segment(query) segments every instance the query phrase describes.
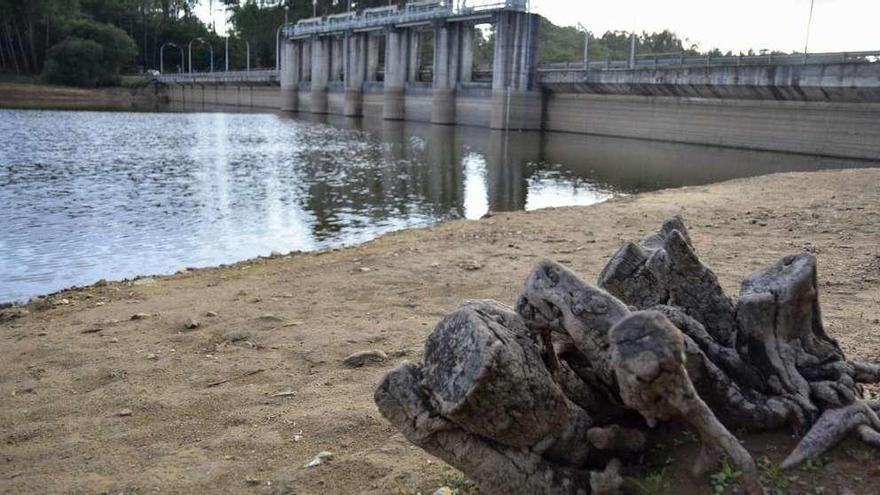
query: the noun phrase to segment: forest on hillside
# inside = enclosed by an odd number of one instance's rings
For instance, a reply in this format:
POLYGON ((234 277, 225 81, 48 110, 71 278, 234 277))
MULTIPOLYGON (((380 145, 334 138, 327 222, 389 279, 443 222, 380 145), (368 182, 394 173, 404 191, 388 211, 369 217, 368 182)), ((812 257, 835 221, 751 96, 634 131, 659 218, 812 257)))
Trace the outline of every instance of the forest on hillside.
MULTIPOLYGON (((222 70, 226 67, 225 48, 228 42, 230 70, 244 69, 246 63, 246 45, 250 46, 250 68, 274 67, 276 31, 285 19, 291 22, 313 16, 313 10, 319 15, 342 12, 349 8, 346 0, 318 0, 315 6, 308 0, 201 0, 212 8, 221 7, 226 14, 230 30, 228 40, 196 15, 199 0, 0 0, 0 74, 42 75, 46 82, 84 86, 112 85, 118 83, 120 74, 134 74, 160 67, 160 58, 164 58, 164 71, 171 72, 187 70, 187 51, 191 41, 193 71, 208 71, 212 50, 215 70, 222 70)), ((542 18, 539 36, 540 60, 544 62, 579 61, 583 56, 585 31, 576 27, 559 27, 542 18)), ((589 55, 592 60, 627 58, 631 33, 623 31, 610 31, 600 35, 589 34, 589 55)), ((685 42, 675 33, 665 31, 658 33, 641 33, 636 35, 637 53, 699 52, 699 47, 685 42)), ((493 40, 490 30, 481 30, 476 49, 476 64, 489 65, 493 40)), ((387 5, 389 0, 361 0, 355 3, 357 9, 387 5)))

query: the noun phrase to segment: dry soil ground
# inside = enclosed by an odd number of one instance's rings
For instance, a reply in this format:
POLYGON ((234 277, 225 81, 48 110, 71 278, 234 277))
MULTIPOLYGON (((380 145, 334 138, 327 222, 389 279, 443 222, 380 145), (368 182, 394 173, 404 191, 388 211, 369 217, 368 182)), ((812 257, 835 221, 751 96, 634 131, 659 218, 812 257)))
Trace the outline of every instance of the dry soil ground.
MULTIPOLYGON (((592 281, 620 243, 652 233, 668 215, 684 214, 701 257, 715 269, 728 291, 735 295, 741 276, 780 257, 806 249, 818 254, 824 318, 830 332, 853 358, 880 360, 880 169, 769 176, 616 199, 596 206, 500 214, 478 221, 457 221, 426 229, 400 232, 352 249, 251 260, 230 266, 69 290, 21 308, 6 309, 0 327, 0 493, 430 493, 443 484, 462 489, 463 478, 448 466, 409 445, 375 410, 371 394, 385 372, 402 359, 419 360, 424 339, 438 320, 466 298, 493 298, 511 304, 529 268, 541 258, 556 259, 592 281), (349 353, 380 348, 390 356, 383 364, 351 369, 341 363, 349 353), (331 451, 335 457, 316 468, 302 466, 320 451, 331 451), (190 317, 201 323, 194 329, 185 328, 190 317)), ((796 441, 782 432, 745 437, 746 445, 764 466, 769 487, 788 493, 880 493, 880 455, 854 443, 844 443, 822 461, 782 475, 774 468, 796 441)), ((692 435, 674 431, 646 457, 643 472, 658 489, 669 483, 669 493, 712 493, 711 480, 692 480, 686 473, 695 452, 692 435)), ((717 487, 734 478, 723 473, 714 478, 717 487)))

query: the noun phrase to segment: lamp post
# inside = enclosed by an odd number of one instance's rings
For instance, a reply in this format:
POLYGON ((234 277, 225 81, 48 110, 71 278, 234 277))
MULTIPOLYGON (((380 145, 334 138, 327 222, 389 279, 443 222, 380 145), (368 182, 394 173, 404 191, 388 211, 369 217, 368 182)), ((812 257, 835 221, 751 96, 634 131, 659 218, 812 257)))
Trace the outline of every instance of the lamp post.
POLYGON ((246 71, 249 72, 250 70, 250 45, 248 41, 244 40, 246 44, 246 71))
POLYGON ((581 23, 577 23, 577 27, 584 32, 584 43, 583 60, 584 70, 588 70, 589 66, 589 57, 588 53, 589 45, 589 32, 581 23))
POLYGON ((275 69, 279 71, 281 66, 280 61, 280 33, 283 27, 288 24, 288 15, 289 7, 285 5, 284 10, 285 17, 284 19, 284 23, 276 29, 276 39, 275 62, 275 69))
POLYGON ((213 50, 212 45, 201 38, 196 38, 190 41, 188 45, 189 71, 189 73, 192 73, 192 46, 193 42, 197 41, 204 44, 208 46, 210 54, 210 72, 213 72, 214 68, 214 61, 213 50))
POLYGON ((811 0, 807 26, 806 32, 804 54, 804 64, 806 64, 810 34, 814 5, 814 0, 811 0))
POLYGON ((166 42, 161 45, 160 50, 160 73, 164 74, 164 48, 167 46, 179 48, 181 52, 181 63, 183 63, 183 52, 182 48, 177 46, 174 42, 166 42))

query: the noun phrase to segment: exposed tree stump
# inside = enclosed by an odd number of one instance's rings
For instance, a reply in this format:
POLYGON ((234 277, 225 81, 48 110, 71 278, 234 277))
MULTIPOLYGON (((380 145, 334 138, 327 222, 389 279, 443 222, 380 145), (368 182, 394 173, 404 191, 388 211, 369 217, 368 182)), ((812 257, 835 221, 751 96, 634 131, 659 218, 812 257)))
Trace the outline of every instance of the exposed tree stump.
POLYGON ((565 267, 549 261, 538 264, 527 277, 514 310, 494 301, 469 301, 441 321, 427 340, 423 365, 403 363, 387 375, 374 396, 380 411, 412 442, 466 473, 487 493, 585 494, 618 492, 623 486, 620 463, 643 449, 655 423, 677 417, 695 427, 704 445, 693 469, 698 476, 712 469, 722 451, 742 470, 744 487, 749 494, 763 493, 754 461, 727 428, 810 430, 782 466, 791 467, 826 450, 851 432, 868 444, 880 448, 880 402, 864 402, 860 384, 880 381, 880 364, 847 361, 838 344, 824 332, 818 298, 816 260, 808 254, 789 256, 745 278, 738 303, 725 294, 712 270, 699 260, 681 217, 666 221, 659 232, 640 242, 624 245, 611 259, 600 276, 600 288, 585 283, 565 267))

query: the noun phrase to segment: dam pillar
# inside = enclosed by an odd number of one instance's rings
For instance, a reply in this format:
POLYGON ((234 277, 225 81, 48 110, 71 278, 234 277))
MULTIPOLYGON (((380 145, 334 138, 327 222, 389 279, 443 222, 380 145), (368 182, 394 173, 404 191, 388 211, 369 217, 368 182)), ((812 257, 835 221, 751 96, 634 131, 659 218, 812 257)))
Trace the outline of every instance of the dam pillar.
POLYGON ((475 26, 463 22, 460 27, 460 55, 459 78, 460 82, 470 82, 473 80, 474 46, 475 26))
POLYGON ((407 82, 417 82, 419 79, 421 64, 421 32, 416 28, 407 29, 407 49, 408 53, 407 82))
POLYGON ((460 62, 460 24, 441 21, 435 25, 434 36, 433 89, 431 122, 435 124, 455 124, 455 91, 458 80, 458 70, 460 62))
POLYGON ((383 118, 387 120, 403 120, 405 116, 404 88, 406 75, 406 59, 407 55, 405 39, 405 31, 391 27, 387 31, 384 82, 383 118))
POLYGON ((311 69, 311 112, 317 114, 324 114, 328 113, 328 79, 330 72, 331 58, 331 38, 316 36, 312 38, 311 47, 312 56, 311 69))
POLYGON ((330 44, 330 52, 331 64, 329 80, 336 82, 343 81, 344 71, 344 61, 345 63, 344 53, 346 49, 346 36, 329 36, 330 44))
POLYGON ((281 95, 280 109, 283 111, 289 111, 293 112, 298 110, 298 92, 299 82, 301 78, 301 47, 299 43, 295 41, 288 41, 283 44, 283 61, 281 65, 280 83, 281 95))
POLYGON ((381 40, 380 36, 372 35, 366 32, 366 38, 367 64, 365 77, 367 81, 377 81, 378 77, 380 57, 379 54, 381 40))
POLYGON ((542 127, 543 97, 537 86, 536 64, 537 52, 537 39, 539 19, 538 15, 508 11, 502 11, 494 14, 495 34, 495 47, 493 73, 491 127, 496 129, 519 130, 537 130, 542 127))
POLYGON ((363 85, 366 77, 367 55, 367 41, 368 35, 364 33, 354 33, 346 37, 345 69, 344 78, 345 84, 344 107, 343 114, 350 117, 361 116, 363 112, 363 85))
POLYGON ((311 75, 312 43, 307 39, 305 40, 300 40, 301 52, 301 79, 304 81, 311 81, 311 75))

